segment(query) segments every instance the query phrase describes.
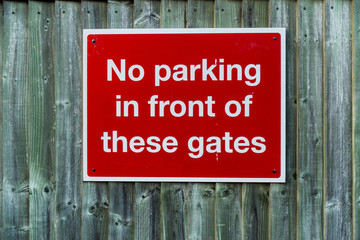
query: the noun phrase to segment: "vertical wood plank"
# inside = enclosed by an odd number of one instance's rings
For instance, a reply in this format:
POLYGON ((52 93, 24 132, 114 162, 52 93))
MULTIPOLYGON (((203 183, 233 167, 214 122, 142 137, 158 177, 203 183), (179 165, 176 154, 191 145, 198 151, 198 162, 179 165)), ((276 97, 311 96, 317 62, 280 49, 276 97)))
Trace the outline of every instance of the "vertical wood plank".
POLYGON ((109 239, 122 239, 127 240, 134 239, 134 200, 134 184, 130 183, 109 183, 109 195, 110 199, 109 212, 109 239))
POLYGON ((323 1, 318 1, 303 0, 299 2, 298 12, 299 20, 299 30, 298 37, 299 41, 298 54, 298 122, 299 126, 298 137, 298 175, 298 200, 299 198, 298 219, 299 223, 298 236, 301 239, 323 239, 323 229, 324 225, 323 212, 323 144, 324 140, 323 133, 323 71, 318 71, 324 67, 323 58, 323 1))
POLYGON ((57 239, 81 239, 81 214, 82 192, 82 123, 81 119, 82 107, 82 76, 81 71, 82 67, 81 32, 81 8, 79 2, 55 1, 56 24, 55 63, 56 113, 56 168, 57 172, 56 179, 56 235, 57 239))
MULTIPOLYGON (((271 184, 270 187, 270 222, 271 224, 270 229, 271 239, 296 239, 297 227, 297 182, 296 178, 297 170, 296 157, 297 149, 297 76, 296 78, 297 66, 297 34, 296 27, 297 20, 296 18, 297 0, 276 0, 270 2, 270 23, 271 27, 282 27, 286 28, 286 47, 287 51, 286 58, 286 129, 286 184, 271 184)), ((302 239, 312 239, 310 238, 299 238, 302 239)), ((322 94, 320 94, 320 99, 322 98, 322 94)), ((322 109, 319 110, 321 115, 322 109)))
POLYGON ((161 27, 164 28, 185 28, 187 24, 186 13, 187 5, 187 1, 185 0, 162 0, 161 3, 161 27))
POLYGON ((137 28, 159 28, 160 26, 160 0, 134 0, 134 27, 137 28))
POLYGON ((3 77, 3 56, 4 34, 4 22, 3 24, 4 17, 3 4, 2 0, 0 2, 0 82, 0 101, 1 99, 0 107, 0 140, 1 138, 0 145, 0 238, 4 238, 3 232, 4 234, 3 213, 3 113, 3 103, 2 105, 3 97, 3 83, 2 85, 3 77))
MULTIPOLYGON (((269 184, 243 184, 243 239, 268 239, 270 234, 269 233, 269 193, 270 189, 269 184)), ((265 27, 269 26, 269 19, 268 10, 269 2, 266 0, 244 0, 243 5, 243 23, 244 27, 265 27)))
MULTIPOLYGON (((135 203, 134 194, 134 183, 119 183, 109 182, 109 197, 110 201, 109 210, 109 239, 122 239, 127 240, 134 239, 134 228, 135 224, 134 219, 134 207, 135 203)), ((108 2, 108 28, 131 28, 133 25, 133 3, 130 1, 122 1, 124 0, 116 1, 112 0, 108 2)))
POLYGON ((360 1, 353 1, 353 47, 352 51, 354 63, 353 66, 353 175, 353 215, 354 239, 360 239, 360 30, 360 1))
POLYGON ((55 213, 55 130, 55 94, 54 57, 53 47, 55 39, 54 38, 54 2, 46 2, 30 1, 29 4, 29 70, 29 78, 28 95, 29 109, 28 113, 29 119, 29 144, 30 198, 29 204, 30 224, 30 239, 54 239, 55 213))
POLYGON ((28 24, 28 6, 26 2, 14 2, 4 1, 4 22, 3 89, 3 156, 4 161, 3 184, 4 213, 3 219, 4 223, 4 239, 29 239, 29 183, 28 152, 28 135, 27 116, 26 114, 28 106, 26 89, 28 84, 28 76, 27 65, 28 61, 27 48, 28 40, 27 36, 28 24))
POLYGON ((215 239, 215 190, 215 185, 208 183, 190 183, 189 188, 189 240, 197 240, 201 239, 208 240, 215 239))
MULTIPOLYGON (((108 195, 108 187, 106 183, 99 183, 85 182, 83 186, 82 211, 82 239, 108 239, 108 208, 109 204, 108 195)), ((94 1, 81 1, 81 9, 82 25, 83 29, 107 28, 107 6, 106 2, 94 1)))
POLYGON ((241 27, 242 17, 242 1, 236 0, 216 0, 215 3, 215 26, 218 28, 241 27))
POLYGON ((242 202, 242 184, 230 184, 216 183, 216 227, 217 239, 228 239, 237 240, 242 238, 242 202))
MULTIPOLYGON (((242 202, 241 204, 242 196, 242 184, 232 184, 216 183, 216 229, 217 239, 241 239, 242 235, 242 202)), ((242 13, 242 1, 234 0, 217 0, 215 7, 215 23, 216 27, 224 28, 227 27, 241 27, 242 13)))
MULTIPOLYGON (((135 239, 154 240, 161 238, 160 213, 160 183, 135 183, 135 239)), ((134 28, 160 28, 160 1, 156 0, 134 0, 134 28)))
POLYGON ((133 24, 133 3, 132 1, 122 0, 109 0, 108 3, 108 28, 132 28, 133 24))
POLYGON ((156 183, 135 183, 135 235, 135 239, 143 240, 153 240, 160 239, 161 235, 160 230, 160 185, 156 183))
POLYGON ((353 60, 351 52, 352 48, 351 38, 352 20, 351 1, 329 0, 325 0, 325 92, 325 139, 326 141, 325 154, 325 239, 352 239, 352 145, 352 67, 349 63, 353 60))
POLYGON ((162 239, 176 240, 179 239, 187 239, 188 235, 188 228, 187 224, 188 220, 187 216, 187 210, 188 206, 187 201, 187 184, 183 183, 161 183, 161 208, 162 230, 162 239))
MULTIPOLYGON (((162 239, 169 239, 173 240, 182 239, 187 239, 188 235, 188 224, 187 183, 161 183, 161 211, 162 233, 162 239)), ((166 28, 182 28, 186 27, 186 1, 182 0, 163 0, 161 3, 161 27, 166 28)))
POLYGON ((212 0, 188 0, 188 27, 191 28, 213 28, 215 23, 214 18, 214 1, 212 0))
POLYGON ((269 25, 269 0, 244 0, 243 3, 243 26, 246 27, 268 27, 269 25))
MULTIPOLYGON (((215 225, 215 184, 207 183, 190 183, 188 187, 189 187, 189 240, 197 240, 201 239, 208 240, 215 239, 215 234, 216 230, 215 225)), ((214 1, 208 0, 188 0, 188 28, 198 28, 202 27, 205 28, 214 27, 214 1)))

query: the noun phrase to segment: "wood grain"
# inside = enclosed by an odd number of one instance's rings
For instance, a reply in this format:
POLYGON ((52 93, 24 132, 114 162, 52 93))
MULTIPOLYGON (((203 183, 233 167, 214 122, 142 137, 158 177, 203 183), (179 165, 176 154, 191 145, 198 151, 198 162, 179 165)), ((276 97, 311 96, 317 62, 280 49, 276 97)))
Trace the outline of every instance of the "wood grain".
POLYGON ((188 235, 188 224, 187 226, 188 218, 188 214, 187 183, 161 183, 161 209, 162 231, 162 239, 169 239, 173 240, 182 239, 187 239, 188 235))
POLYGON ((107 12, 108 20, 108 28, 132 28, 133 26, 133 4, 131 1, 115 0, 109 0, 108 3, 108 14, 107 12))
MULTIPOLYGON (((234 240, 242 238, 242 189, 242 184, 236 184, 216 183, 216 235, 217 239, 232 239, 234 240)), ((242 1, 232 0, 217 0, 215 7, 215 26, 218 28, 226 28, 241 27, 242 15, 242 1)))
POLYGON ((54 55, 53 48, 55 40, 54 35, 54 3, 48 2, 29 1, 29 57, 29 83, 28 87, 29 117, 29 146, 30 196, 30 239, 53 239, 55 236, 55 177, 56 172, 55 165, 55 104, 55 88, 54 55))
POLYGON ((349 239, 353 238, 352 219, 352 116, 352 66, 349 64, 352 60, 352 39, 351 32, 352 28, 351 1, 325 0, 325 8, 325 92, 325 150, 325 213, 325 239, 349 239))
POLYGON ((82 124, 82 76, 81 23, 81 7, 79 2, 57 1, 55 3, 56 28, 55 55, 55 66, 56 126, 56 217, 56 235, 57 239, 81 239, 82 207, 82 124))
POLYGON ((186 19, 187 11, 187 1, 185 0, 162 0, 161 3, 161 16, 160 20, 161 20, 160 24, 162 28, 185 28, 187 24, 187 17, 186 19))
MULTIPOLYGON (((83 188, 82 209, 82 239, 108 239, 108 225, 109 220, 108 209, 109 204, 107 183, 100 183, 84 182, 83 188)), ((81 10, 82 28, 84 29, 107 28, 107 5, 105 2, 95 1, 81 1, 81 10)))
POLYGON ((213 28, 215 23, 214 18, 214 1, 210 0, 188 0, 188 27, 191 28, 213 28))
POLYGON ((299 220, 299 238, 306 239, 323 239, 323 230, 324 225, 323 210, 323 161, 324 155, 323 150, 324 146, 323 125, 323 93, 324 89, 323 82, 323 71, 318 71, 324 67, 323 56, 323 20, 322 15, 323 9, 323 5, 321 1, 309 1, 305 0, 299 2, 298 14, 299 18, 298 84, 298 120, 299 124, 298 141, 298 154, 299 160, 298 165, 298 169, 299 176, 298 180, 299 210, 298 216, 299 220))
MULTIPOLYGON (((184 239, 184 240, 188 238, 188 198, 187 200, 188 191, 186 183, 161 183, 161 213, 162 239, 172 239, 170 240, 184 239)), ((182 28, 186 27, 186 1, 182 0, 163 0, 161 3, 161 20, 160 25, 164 28, 182 28)))
MULTIPOLYGON (((135 183, 135 239, 154 240, 161 238, 160 213, 160 183, 135 183)), ((160 1, 156 0, 134 0, 134 28, 160 28, 160 1)))
MULTIPOLYGON (((4 2, 0 1, 0 80, 1 78, 0 87, 0 100, 2 100, 3 92, 3 86, 2 82, 3 76, 2 71, 3 73, 3 61, 4 29, 4 23, 3 18, 4 14, 3 3, 4 2)), ((4 230, 3 217, 3 172, 4 171, 0 170, 0 237, 3 237, 4 230)), ((3 113, 3 104, 0 104, 0 157, 0 169, 3 169, 3 113)))
MULTIPOLYGON (((134 188, 134 183, 119 183, 109 182, 109 197, 110 201, 109 210, 109 239, 122 239, 126 240, 130 239, 134 239, 134 228, 135 224, 134 209, 135 201, 134 197, 135 193, 134 188)), ((131 1, 116 1, 112 0, 108 2, 108 28, 131 28, 133 25, 133 5, 131 1)))
POLYGON ((28 76, 28 55, 27 51, 28 39, 27 35, 28 21, 27 15, 28 11, 27 3, 23 2, 12 2, 4 1, 4 27, 3 78, 3 123, 3 168, 7 170, 3 170, 3 203, 5 207, 3 208, 4 239, 29 239, 29 168, 28 163, 29 159, 28 144, 28 117, 27 113, 29 105, 27 98, 28 76))
POLYGON ((242 237, 242 184, 232 184, 216 183, 216 229, 217 239, 230 239, 234 240, 241 239, 242 237))
MULTIPOLYGON (((189 239, 192 240, 197 240, 201 239, 208 240, 215 239, 216 235, 215 220, 215 184, 209 183, 189 183, 189 190, 189 239)), ((188 0, 188 28, 209 28, 214 27, 214 2, 207 0, 188 0)))
POLYGON ((360 30, 360 1, 353 1, 353 31, 353 47, 352 51, 353 57, 353 98, 353 175, 353 221, 354 239, 360 239, 360 228, 357 226, 360 226, 360 30))
MULTIPOLYGON (((269 200, 270 184, 244 184, 243 187, 243 235, 243 239, 269 239, 269 200)), ((268 10, 269 3, 268 1, 260 0, 244 0, 243 5, 243 27, 265 27, 269 26, 269 8, 268 10)))
POLYGON ((293 0, 281 0, 277 1, 270 1, 270 27, 281 27, 286 28, 286 104, 286 184, 270 184, 270 229, 271 239, 296 239, 297 235, 297 176, 296 178, 297 170, 297 74, 297 15, 296 11, 297 1, 293 0))
POLYGON ((190 183, 189 188, 189 240, 200 240, 198 239, 208 240, 215 239, 215 201, 215 185, 210 183, 190 183))

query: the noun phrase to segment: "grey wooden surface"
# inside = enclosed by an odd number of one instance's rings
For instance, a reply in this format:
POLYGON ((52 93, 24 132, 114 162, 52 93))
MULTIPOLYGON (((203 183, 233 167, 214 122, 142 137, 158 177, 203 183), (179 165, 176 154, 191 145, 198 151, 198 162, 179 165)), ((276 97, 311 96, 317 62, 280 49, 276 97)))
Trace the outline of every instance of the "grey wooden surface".
POLYGON ((0 99, 0 169, 0 239, 223 239, 360 239, 360 113, 359 109, 360 93, 360 3, 356 0, 137 0, 82 1, 0 1, 0 99), (286 135, 287 182, 283 184, 171 183, 83 183, 82 178, 82 28, 130 28, 144 28, 285 27, 287 32, 286 89, 287 130, 286 135))
POLYGON ((286 157, 287 161, 286 180, 286 184, 271 184, 270 189, 270 209, 271 213, 270 220, 270 225, 271 239, 295 239, 297 235, 297 180, 296 176, 297 170, 297 150, 296 146, 297 140, 297 74, 297 43, 296 39, 297 31, 297 0, 283 0, 279 1, 270 1, 270 27, 285 27, 287 30, 287 38, 286 45, 287 51, 286 70, 286 110, 287 114, 286 119, 286 157))

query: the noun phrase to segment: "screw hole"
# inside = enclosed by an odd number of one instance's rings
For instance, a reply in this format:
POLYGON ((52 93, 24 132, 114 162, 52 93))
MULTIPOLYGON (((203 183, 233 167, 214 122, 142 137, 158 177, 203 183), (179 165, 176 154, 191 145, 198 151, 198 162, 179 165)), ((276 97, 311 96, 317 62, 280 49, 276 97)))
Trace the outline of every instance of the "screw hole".
MULTIPOLYGON (((92 39, 91 42, 94 43, 96 42, 95 39, 92 39)), ((95 169, 92 170, 95 171, 95 169)))
POLYGON ((272 172, 275 173, 276 173, 276 170, 274 168, 272 172))

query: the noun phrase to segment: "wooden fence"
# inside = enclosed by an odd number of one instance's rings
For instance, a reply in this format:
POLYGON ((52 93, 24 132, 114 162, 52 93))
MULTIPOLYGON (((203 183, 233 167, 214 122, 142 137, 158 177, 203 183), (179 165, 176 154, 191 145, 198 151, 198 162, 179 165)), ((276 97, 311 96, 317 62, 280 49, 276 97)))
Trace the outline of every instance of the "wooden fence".
POLYGON ((179 239, 203 240, 220 239, 306 239, 360 239, 360 0, 176 0, 90 1, 0 1, 0 74, 2 81, 0 92, 2 103, 0 107, 0 157, 0 190, 0 239, 7 239, 179 239), (87 183, 82 181, 82 28, 129 28, 263 27, 287 27, 287 127, 286 142, 287 184, 160 183, 87 183))

